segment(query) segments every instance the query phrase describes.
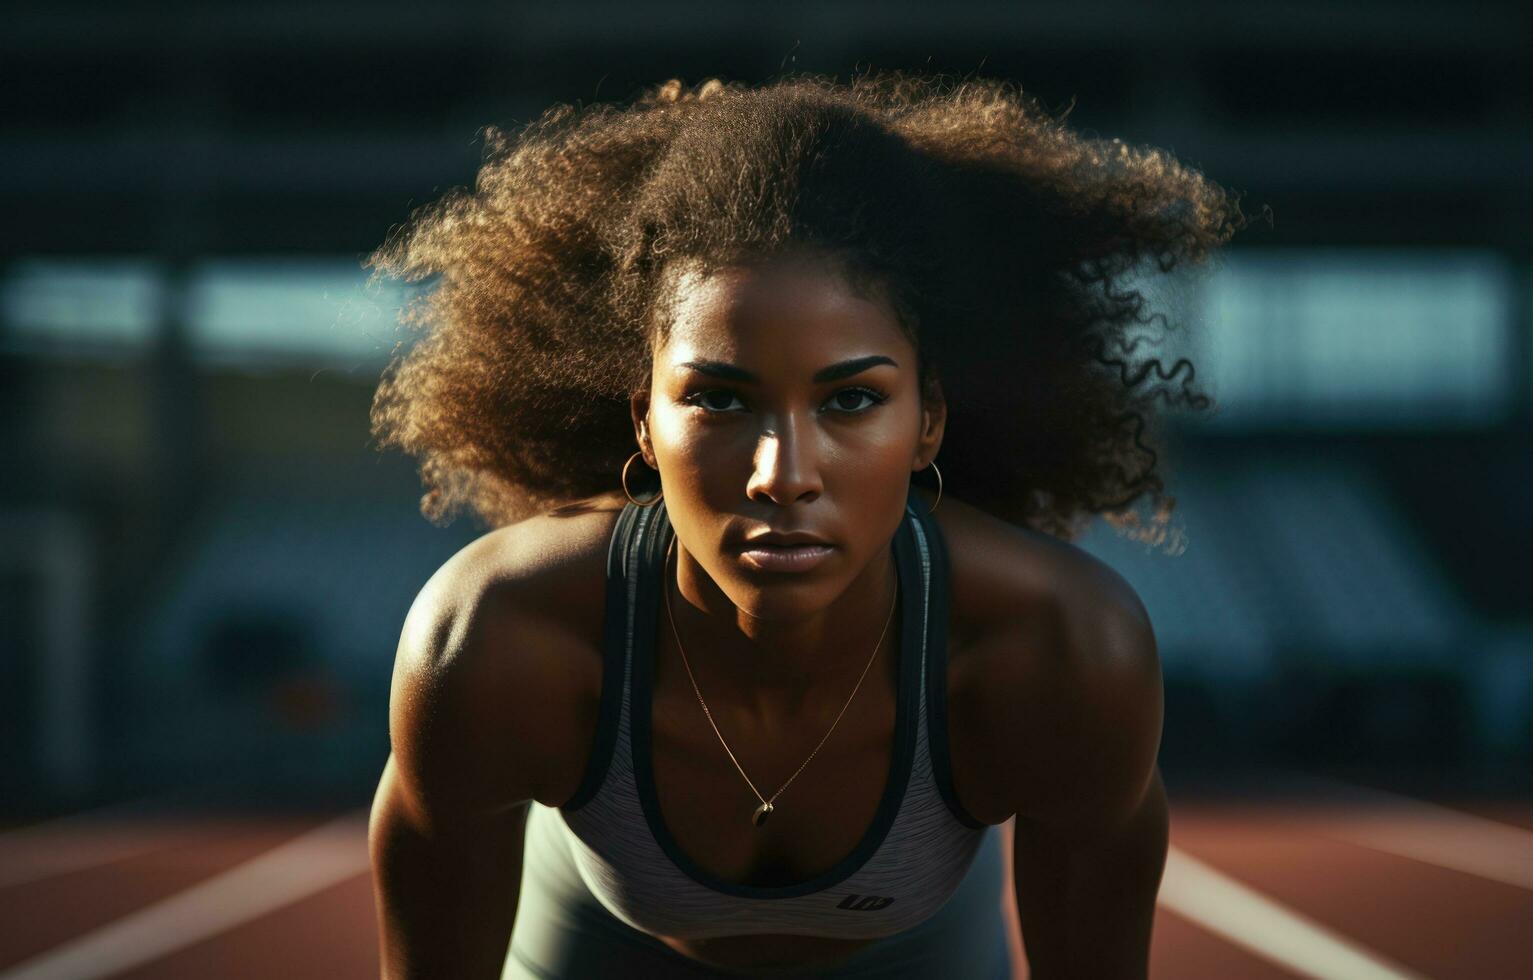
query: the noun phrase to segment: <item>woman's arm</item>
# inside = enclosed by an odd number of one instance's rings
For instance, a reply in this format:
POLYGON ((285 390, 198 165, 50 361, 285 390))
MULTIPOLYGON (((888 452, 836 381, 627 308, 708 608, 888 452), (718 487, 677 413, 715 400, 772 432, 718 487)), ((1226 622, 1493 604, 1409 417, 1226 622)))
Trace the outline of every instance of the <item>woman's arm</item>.
POLYGON ((493 980, 501 975, 516 912, 521 875, 523 835, 528 806, 522 803, 490 817, 452 821, 428 816, 416 798, 418 794, 391 755, 379 785, 373 807, 369 833, 380 932, 381 976, 390 980, 435 977, 483 978, 493 980))
POLYGON ((1013 867, 1018 911, 1032 980, 1055 980, 1059 978, 1145 978, 1148 973, 1148 958, 1155 904, 1168 846, 1169 818, 1164 789, 1157 771, 1140 804, 1123 825, 1095 840, 1074 840, 1054 834, 1049 827, 1018 817, 1016 824, 1013 867))
POLYGON ((568 782, 566 768, 581 739, 574 722, 580 683, 572 678, 569 638, 537 610, 549 603, 534 581, 484 581, 487 564, 469 551, 445 565, 423 589, 407 616, 396 660, 390 707, 391 754, 374 797, 370 834, 383 978, 495 980, 501 975, 515 918, 520 887, 525 824, 531 801, 568 782))
POLYGON ((1156 761, 1162 730, 1163 690, 1157 650, 1148 615, 1126 582, 1102 566, 1093 566, 1087 584, 1059 605, 1058 628, 1049 641, 1015 639, 991 689, 987 743, 997 759, 1006 759, 998 777, 1015 813, 1013 872, 1019 920, 1032 980, 1142 980, 1146 977, 1155 903, 1167 851, 1169 824, 1166 796, 1156 761))

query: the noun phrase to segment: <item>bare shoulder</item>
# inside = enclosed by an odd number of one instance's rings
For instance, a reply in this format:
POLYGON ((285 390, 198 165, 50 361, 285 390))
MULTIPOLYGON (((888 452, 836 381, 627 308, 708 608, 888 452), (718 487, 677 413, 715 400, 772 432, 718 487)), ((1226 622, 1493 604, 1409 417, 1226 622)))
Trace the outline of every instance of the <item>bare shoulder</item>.
POLYGON ((948 545, 953 585, 954 626, 969 632, 987 632, 998 624, 1014 624, 1017 619, 1035 620, 1041 616, 1057 624, 1064 615, 1093 622, 1105 612, 1120 611, 1146 616, 1142 603, 1129 583, 1108 565, 1080 547, 1047 534, 1010 523, 963 502, 946 496, 934 515, 948 545))
POLYGON ((619 508, 607 500, 560 515, 542 515, 486 533, 460 550, 429 578, 406 617, 396 657, 390 709, 390 735, 395 761, 431 807, 456 814, 488 812, 534 799, 553 806, 574 794, 594 732, 601 685, 600 636, 603 614, 606 549, 619 508))
POLYGON ((949 666, 949 712, 956 790, 975 817, 998 823, 1017 813, 1066 822, 1108 820, 1139 797, 1158 751, 1162 710, 1160 664, 1148 613, 1133 587, 1111 567, 1074 544, 1000 520, 976 508, 945 498, 935 515, 948 543, 951 569, 953 653, 949 666))

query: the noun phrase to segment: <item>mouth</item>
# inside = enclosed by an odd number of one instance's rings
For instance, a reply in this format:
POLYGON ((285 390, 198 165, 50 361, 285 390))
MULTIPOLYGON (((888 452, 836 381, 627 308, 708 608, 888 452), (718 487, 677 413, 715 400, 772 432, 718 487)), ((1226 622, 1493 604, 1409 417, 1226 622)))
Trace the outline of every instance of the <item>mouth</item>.
POLYGON ((783 572, 803 572, 815 568, 829 558, 834 550, 833 546, 823 543, 801 544, 776 544, 757 541, 742 543, 737 551, 743 563, 760 571, 783 572))

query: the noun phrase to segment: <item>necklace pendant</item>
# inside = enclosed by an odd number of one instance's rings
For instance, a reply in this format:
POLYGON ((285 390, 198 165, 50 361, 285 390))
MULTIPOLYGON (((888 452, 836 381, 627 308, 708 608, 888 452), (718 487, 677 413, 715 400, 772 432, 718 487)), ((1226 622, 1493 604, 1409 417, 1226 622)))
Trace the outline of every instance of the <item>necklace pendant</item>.
POLYGON ((774 808, 772 802, 765 802, 755 810, 752 819, 753 825, 758 827, 764 824, 767 818, 774 808))

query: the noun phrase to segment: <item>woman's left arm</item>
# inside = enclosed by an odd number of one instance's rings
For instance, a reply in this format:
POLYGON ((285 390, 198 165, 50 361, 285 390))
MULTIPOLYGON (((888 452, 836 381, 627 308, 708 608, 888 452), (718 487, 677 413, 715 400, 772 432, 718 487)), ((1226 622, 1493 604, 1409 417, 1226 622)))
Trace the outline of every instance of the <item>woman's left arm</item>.
POLYGON ((1018 913, 1032 980, 1142 980, 1146 977, 1155 903, 1167 853, 1169 830, 1167 801, 1157 762, 1162 727, 1163 693, 1158 654, 1148 615, 1127 584, 1112 574, 1060 620, 1059 641, 1014 662, 1026 665, 1011 687, 1012 709, 990 726, 998 755, 1010 759, 1001 778, 1016 813, 1013 867, 1018 913))
POLYGON ((1060 980, 1064 978, 1099 978, 1109 980, 1146 978, 1155 904, 1167 850, 1169 821, 1165 793, 1157 770, 1140 804, 1122 825, 1093 839, 1058 834, 1045 826, 1019 816, 1016 822, 1013 869, 1018 910, 1032 980, 1060 980))

